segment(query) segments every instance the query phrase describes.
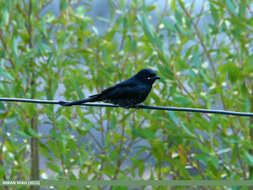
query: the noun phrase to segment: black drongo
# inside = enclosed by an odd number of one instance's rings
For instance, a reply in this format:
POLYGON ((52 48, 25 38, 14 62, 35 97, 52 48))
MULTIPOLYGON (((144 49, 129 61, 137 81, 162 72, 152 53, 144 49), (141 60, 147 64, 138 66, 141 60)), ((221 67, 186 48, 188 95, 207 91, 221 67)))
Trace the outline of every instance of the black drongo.
POLYGON ((160 79, 153 70, 149 69, 144 69, 135 74, 134 76, 127 80, 119 83, 102 91, 101 93, 93 95, 85 99, 83 99, 66 103, 63 102, 62 105, 65 106, 79 105, 83 103, 90 102, 95 102, 100 101, 117 105, 124 107, 132 107, 144 101, 150 92, 152 88, 152 84, 154 83, 156 79, 160 79))

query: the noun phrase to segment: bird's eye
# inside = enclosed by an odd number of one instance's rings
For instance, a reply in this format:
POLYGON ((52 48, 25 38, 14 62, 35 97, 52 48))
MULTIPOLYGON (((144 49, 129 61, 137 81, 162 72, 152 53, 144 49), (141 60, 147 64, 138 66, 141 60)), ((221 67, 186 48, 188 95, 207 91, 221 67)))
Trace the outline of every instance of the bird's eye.
POLYGON ((148 80, 152 79, 150 78, 152 77, 147 77, 148 80))

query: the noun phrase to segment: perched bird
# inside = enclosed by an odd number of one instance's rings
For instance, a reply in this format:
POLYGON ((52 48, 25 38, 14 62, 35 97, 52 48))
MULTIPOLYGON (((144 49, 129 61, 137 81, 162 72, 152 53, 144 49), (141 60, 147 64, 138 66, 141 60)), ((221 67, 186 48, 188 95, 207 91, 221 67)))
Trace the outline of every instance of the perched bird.
POLYGON ((122 107, 132 107, 137 105, 144 101, 150 92, 152 88, 152 84, 156 81, 154 80, 160 79, 153 70, 149 69, 143 69, 136 74, 132 77, 125 81, 119 83, 102 91, 101 93, 93 95, 85 99, 74 101, 68 103, 66 102, 61 105, 66 106, 79 105, 83 103, 90 102, 95 102, 100 101, 113 104, 118 105, 122 107))

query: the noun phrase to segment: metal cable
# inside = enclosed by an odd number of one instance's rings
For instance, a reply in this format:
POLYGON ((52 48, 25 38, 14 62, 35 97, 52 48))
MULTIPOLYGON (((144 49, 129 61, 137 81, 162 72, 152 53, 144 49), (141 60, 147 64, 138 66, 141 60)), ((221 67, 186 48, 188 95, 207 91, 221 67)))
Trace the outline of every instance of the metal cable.
MULTIPOLYGON (((221 110, 205 109, 192 108, 178 107, 168 107, 154 106, 140 105, 136 105, 138 106, 130 107, 128 108, 137 109, 143 109, 160 110, 175 111, 194 112, 204 113, 217 114, 231 115, 242 116, 253 116, 253 113, 245 112, 238 112, 221 110)), ((66 101, 54 100, 44 100, 32 99, 12 98, 0 98, 0 101, 9 102, 23 102, 28 103, 47 104, 54 104, 63 106, 64 103, 68 103, 66 101)), ((109 104, 102 104, 88 103, 84 103, 78 106, 85 106, 104 107, 120 107, 120 106, 109 104)))

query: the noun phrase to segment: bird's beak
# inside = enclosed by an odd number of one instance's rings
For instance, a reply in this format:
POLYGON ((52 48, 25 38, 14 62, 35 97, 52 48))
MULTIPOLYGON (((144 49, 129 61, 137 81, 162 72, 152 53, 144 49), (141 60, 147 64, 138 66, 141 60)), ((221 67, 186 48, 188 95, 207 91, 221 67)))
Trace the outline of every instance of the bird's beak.
POLYGON ((158 76, 154 76, 153 79, 156 80, 161 78, 158 76))

